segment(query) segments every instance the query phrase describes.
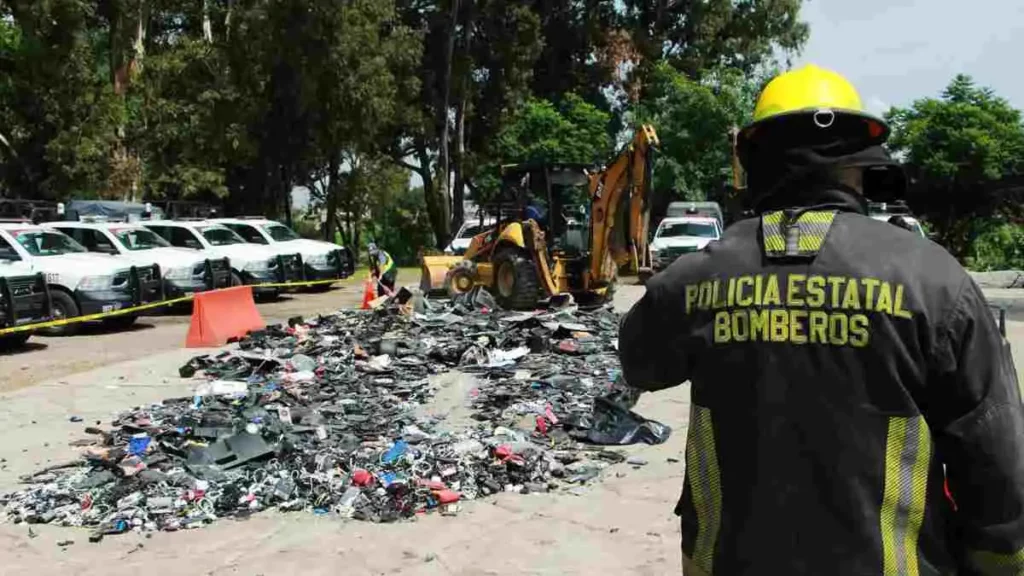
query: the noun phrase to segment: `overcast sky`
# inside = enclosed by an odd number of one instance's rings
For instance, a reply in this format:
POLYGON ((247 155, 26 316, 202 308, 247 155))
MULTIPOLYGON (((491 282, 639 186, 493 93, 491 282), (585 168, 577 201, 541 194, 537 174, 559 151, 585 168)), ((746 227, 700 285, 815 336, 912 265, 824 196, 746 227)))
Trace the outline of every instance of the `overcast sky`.
POLYGON ((979 85, 990 87, 1020 110, 1024 107, 1024 0, 805 0, 801 18, 810 24, 810 38, 797 64, 810 62, 842 73, 856 85, 866 106, 874 112, 881 112, 892 106, 906 106, 919 97, 937 96, 957 73, 970 74, 979 85))

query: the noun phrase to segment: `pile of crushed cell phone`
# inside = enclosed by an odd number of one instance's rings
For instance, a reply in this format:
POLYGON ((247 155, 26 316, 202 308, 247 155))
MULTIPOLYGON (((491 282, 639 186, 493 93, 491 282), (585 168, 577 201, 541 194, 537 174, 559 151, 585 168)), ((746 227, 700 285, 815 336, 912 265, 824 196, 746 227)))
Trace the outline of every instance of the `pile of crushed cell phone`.
POLYGON ((501 492, 537 493, 577 486, 597 478, 602 469, 625 458, 605 445, 665 442, 671 430, 630 411, 638 395, 620 383, 616 344, 618 317, 610 308, 582 311, 572 305, 526 313, 499 310, 486 292, 478 291, 441 303, 404 291, 373 311, 347 311, 251 333, 229 351, 195 358, 180 369, 181 376, 198 381, 194 394, 118 414, 107 428, 86 427, 81 461, 45 469, 22 479, 29 487, 0 497, 7 521, 90 527, 93 540, 128 531, 169 531, 202 526, 223 517, 237 517, 263 510, 307 511, 376 522, 390 522, 430 512, 457 514, 461 503, 501 492), (439 375, 455 371, 455 377, 473 379, 465 400, 471 424, 450 425, 428 411, 439 375))

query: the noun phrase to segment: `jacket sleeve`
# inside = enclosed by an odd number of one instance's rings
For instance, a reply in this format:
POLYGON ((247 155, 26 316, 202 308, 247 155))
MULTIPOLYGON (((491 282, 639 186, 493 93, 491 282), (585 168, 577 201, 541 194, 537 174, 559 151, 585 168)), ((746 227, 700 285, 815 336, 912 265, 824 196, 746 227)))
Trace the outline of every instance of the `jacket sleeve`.
POLYGON ((1024 413, 1016 372, 1008 344, 999 333, 983 293, 971 279, 966 278, 952 312, 936 334, 935 344, 940 373, 932 404, 938 454, 945 465, 949 488, 956 506, 956 525, 962 537, 953 540, 960 549, 953 551, 962 563, 964 573, 985 575, 1024 574, 1024 413))
POLYGON ((669 388, 684 383, 689 377, 689 368, 686 354, 680 354, 673 350, 687 319, 678 317, 679 313, 664 296, 665 290, 661 284, 652 279, 649 283, 645 294, 622 319, 619 332, 619 354, 625 380, 629 386, 646 391, 654 391, 669 388))

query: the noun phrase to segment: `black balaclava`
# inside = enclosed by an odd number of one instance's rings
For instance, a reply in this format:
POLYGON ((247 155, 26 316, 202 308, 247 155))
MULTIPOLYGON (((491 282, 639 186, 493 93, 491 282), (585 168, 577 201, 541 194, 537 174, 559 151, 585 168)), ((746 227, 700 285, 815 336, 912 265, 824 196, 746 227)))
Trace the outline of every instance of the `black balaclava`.
POLYGON ((748 189, 751 195, 751 208, 758 214, 771 210, 790 208, 830 207, 842 210, 866 213, 868 200, 889 201, 903 195, 906 183, 902 170, 881 146, 858 139, 838 139, 829 131, 792 123, 780 124, 760 133, 757 139, 749 143, 744 152, 748 189), (865 169, 863 194, 838 181, 834 175, 840 168, 859 167, 865 169))

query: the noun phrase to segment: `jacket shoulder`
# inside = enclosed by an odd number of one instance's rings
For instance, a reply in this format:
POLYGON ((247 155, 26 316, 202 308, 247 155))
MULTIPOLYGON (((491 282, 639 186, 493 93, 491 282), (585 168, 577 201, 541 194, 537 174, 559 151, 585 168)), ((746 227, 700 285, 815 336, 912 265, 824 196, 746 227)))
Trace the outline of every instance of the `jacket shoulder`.
POLYGON ((845 259, 855 260, 875 267, 889 268, 895 275, 909 277, 933 286, 944 285, 959 288, 970 278, 963 266, 942 246, 926 238, 888 223, 859 214, 843 214, 837 219, 828 241, 830 259, 841 253, 845 259))

